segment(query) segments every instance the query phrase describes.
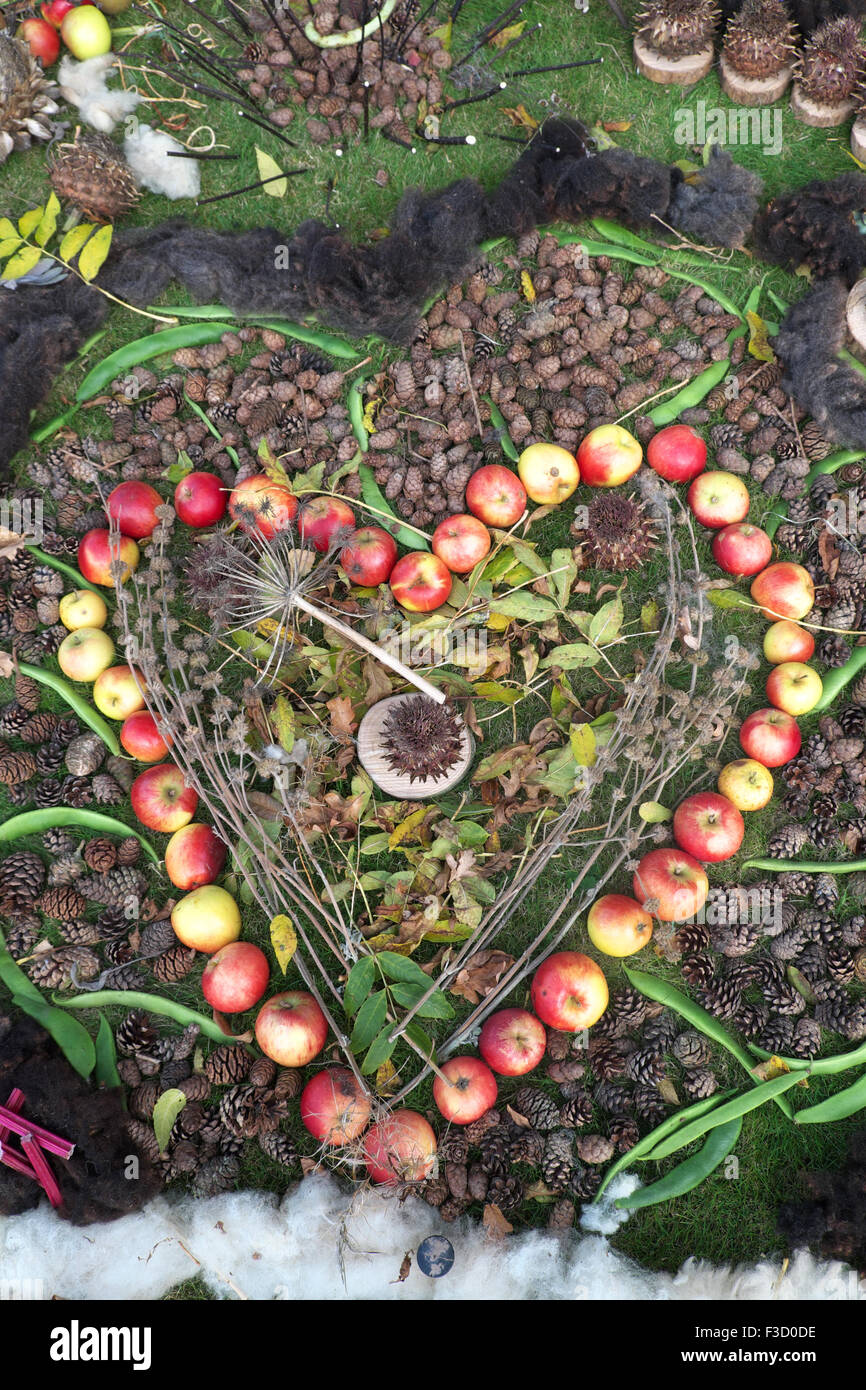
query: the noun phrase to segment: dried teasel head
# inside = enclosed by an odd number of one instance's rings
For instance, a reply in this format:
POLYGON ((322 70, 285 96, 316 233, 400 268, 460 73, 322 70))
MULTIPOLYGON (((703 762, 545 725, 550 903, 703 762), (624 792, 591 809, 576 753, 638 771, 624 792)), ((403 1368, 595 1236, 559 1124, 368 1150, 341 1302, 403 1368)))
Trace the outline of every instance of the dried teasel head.
POLYGON ((382 728, 382 751, 392 771, 409 776, 410 782, 426 779, 441 780, 459 761, 463 752, 463 722, 450 704, 441 705, 419 693, 393 705, 382 728))
POLYGON ((653 520, 647 515, 643 504, 618 491, 599 493, 589 505, 587 524, 578 534, 585 543, 587 560, 591 566, 604 570, 623 571, 640 567, 656 547, 657 534, 653 520))

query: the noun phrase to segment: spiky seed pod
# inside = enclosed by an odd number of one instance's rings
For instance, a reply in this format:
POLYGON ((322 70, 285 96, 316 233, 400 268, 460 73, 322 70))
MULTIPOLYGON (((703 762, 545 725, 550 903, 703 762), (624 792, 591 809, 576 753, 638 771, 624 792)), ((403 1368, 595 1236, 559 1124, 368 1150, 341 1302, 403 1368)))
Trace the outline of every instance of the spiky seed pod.
POLYGON ((719 9, 713 0, 661 0, 650 0, 638 14, 635 21, 637 33, 655 51, 668 57, 677 58, 699 53, 711 41, 719 16, 719 9))
POLYGON ((239 1083, 245 1079, 248 1063, 248 1059, 244 1049, 235 1045, 228 1044, 219 1046, 209 1055, 204 1064, 203 1073, 212 1084, 218 1085, 239 1083))
POLYGON ((27 42, 0 32, 0 166, 14 150, 27 149, 33 140, 50 140, 54 129, 51 117, 57 114, 59 108, 56 99, 59 94, 56 84, 46 77, 41 66, 31 54, 27 42))
POLYGON ((743 5, 728 23, 722 53, 727 63, 744 77, 758 79, 774 76, 791 61, 796 51, 796 30, 781 0, 744 0, 743 5))
POLYGON ((803 47, 798 78, 801 92, 804 97, 819 104, 833 106, 848 101, 856 87, 863 70, 863 52, 859 37, 859 22, 846 16, 827 21, 818 28, 803 47))
POLYGON ((7 913, 27 907, 37 899, 46 881, 46 868, 41 858, 31 851, 17 851, 0 862, 0 911, 7 913))
POLYGON ((586 528, 575 533, 585 543, 588 562, 592 567, 617 572, 639 568, 656 547, 657 537, 653 521, 646 513, 643 504, 619 492, 601 492, 590 502, 586 528))
POLYGON ((79 134, 74 141, 63 143, 55 148, 49 166, 49 178, 56 193, 81 211, 85 217, 97 221, 112 222, 132 208, 140 196, 140 191, 132 171, 120 148, 104 134, 79 134))
POLYGON ((704 1066, 709 1062, 711 1055, 711 1048, 704 1035, 694 1030, 687 1030, 676 1037, 672 1046, 672 1053, 685 1068, 691 1068, 704 1066))
POLYGON ((463 751, 463 723, 450 705, 441 705, 419 693, 392 705, 385 720, 382 731, 382 747, 385 759, 392 770, 409 776, 410 783, 427 778, 442 779, 459 760, 463 751))

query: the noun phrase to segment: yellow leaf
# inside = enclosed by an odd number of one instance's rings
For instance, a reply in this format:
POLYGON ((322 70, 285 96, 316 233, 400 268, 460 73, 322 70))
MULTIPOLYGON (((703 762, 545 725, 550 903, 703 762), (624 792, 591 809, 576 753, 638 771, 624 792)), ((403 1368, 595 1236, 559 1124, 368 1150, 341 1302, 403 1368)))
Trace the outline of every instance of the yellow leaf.
POLYGON ((369 434, 375 432, 375 418, 382 403, 382 397, 377 397, 370 400, 366 405, 363 416, 363 425, 369 434))
POLYGON ((489 40, 490 46, 499 49, 506 47, 511 41, 519 37, 525 28, 527 21, 523 20, 501 30, 489 40))
POLYGON ((85 223, 77 225, 67 232, 61 241, 58 253, 61 259, 68 262, 78 253, 94 229, 94 224, 85 223))
POLYGON ((43 215, 44 209, 41 205, 40 207, 28 210, 19 218, 18 225, 19 231, 22 237, 28 237, 39 224, 43 215))
POLYGON ((776 362, 775 355, 769 344, 767 325, 758 314, 748 311, 746 316, 750 331, 750 336, 748 348, 750 354, 758 360, 770 363, 776 362))
POLYGON ((290 704, 284 695, 279 694, 276 699, 272 715, 272 719, 278 742, 285 752, 291 752, 294 742, 294 713, 290 704))
POLYGON ((80 275, 88 282, 93 280, 107 257, 110 247, 113 234, 113 228, 110 224, 100 228, 89 238, 79 257, 77 269, 80 275))
POLYGON ((47 202, 41 219, 34 235, 34 239, 40 247, 44 247, 53 235, 56 229, 58 215, 60 211, 60 203, 56 195, 52 192, 47 202))
POLYGON ((644 632, 655 630, 657 626, 659 613, 659 607, 657 602, 653 598, 642 606, 640 615, 641 627, 644 632))
POLYGON ((451 45, 453 24, 450 18, 448 20, 432 32, 431 36, 439 39, 443 47, 446 51, 450 50, 451 45))
POLYGON ((752 1075, 761 1081, 769 1081, 790 1072, 790 1068, 781 1057, 774 1055, 752 1069, 752 1075))
POLYGON ((533 133, 538 127, 538 122, 528 112, 522 103, 514 108, 503 108, 503 112, 508 118, 512 125, 516 127, 521 127, 533 133))
POLYGON ((631 120, 622 120, 618 121, 603 122, 603 129, 607 132, 614 132, 619 133, 628 131, 633 124, 631 120))
POLYGON ((270 924, 270 937, 277 961, 281 969, 283 975, 297 948, 297 935, 291 920, 286 916, 281 914, 274 917, 270 924))
POLYGON ((396 826, 389 836, 389 849, 394 850, 406 839, 423 820, 427 812, 427 807, 423 806, 412 813, 396 826))
POLYGON ((491 612, 486 625, 489 630, 494 631, 505 631, 511 621, 508 616, 491 612))
POLYGON ((3 216, 0 220, 0 238, 7 239, 14 237, 18 240, 15 228, 11 221, 3 216))
POLYGON ((527 302, 531 304, 535 302, 536 298, 536 292, 530 275, 527 270, 521 270, 521 290, 527 302))
POLYGON ((0 259, 7 257, 21 245, 21 237, 14 235, 6 239, 0 240, 0 259))
POLYGON ((38 247, 24 246, 21 250, 14 254, 6 264, 0 276, 1 280, 13 280, 21 278, 35 267, 41 258, 41 252, 38 247))
POLYGON ((394 1093, 397 1088, 398 1073, 392 1061, 388 1060, 377 1069, 375 1080, 377 1094, 381 1097, 386 1097, 394 1093))
POLYGON ((419 944, 419 940, 408 942, 398 942, 395 938, 395 934, 391 932, 383 932, 371 938, 368 938, 366 943, 369 948, 375 952, 386 950, 403 955, 411 955, 419 944))
POLYGON ((639 816, 646 822, 650 824, 659 824, 668 821, 672 819, 672 813, 669 809, 654 801, 647 801, 642 803, 639 808, 639 816))
POLYGON ((795 275, 803 278, 811 283, 813 277, 811 269, 807 263, 803 263, 795 269, 795 275))
POLYGON ((578 766, 589 767, 596 762, 596 738, 593 730, 588 723, 570 725, 569 735, 572 752, 578 766))
POLYGON ((845 152, 861 170, 866 170, 866 165, 862 162, 849 150, 845 150, 845 152))
POLYGON ((289 180, 285 177, 277 177, 284 174, 281 166, 268 154, 256 145, 255 150, 259 176, 261 180, 274 180, 263 186, 262 191, 270 196, 280 198, 285 196, 289 180))

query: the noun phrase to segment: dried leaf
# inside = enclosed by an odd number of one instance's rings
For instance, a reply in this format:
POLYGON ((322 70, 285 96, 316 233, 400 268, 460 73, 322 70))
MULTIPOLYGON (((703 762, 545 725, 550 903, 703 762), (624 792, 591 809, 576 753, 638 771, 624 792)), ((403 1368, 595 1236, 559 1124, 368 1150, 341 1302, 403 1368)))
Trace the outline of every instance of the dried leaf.
POLYGON ((319 1164, 317 1160, 305 1155, 300 1155, 300 1164, 303 1178, 317 1171, 319 1164))
POLYGON ((489 45, 497 49, 504 48, 515 39, 519 37, 524 31, 527 21, 522 20, 502 29, 488 40, 489 45))
POLYGON ((397 1071, 393 1063, 388 1059, 377 1069, 375 1080, 377 1094, 385 1099, 396 1091, 399 1079, 397 1071))
POLYGON ((412 1265, 413 1252, 409 1251, 404 1254, 396 1280, 389 1281, 391 1284, 404 1282, 409 1276, 412 1265))
POLYGON ((228 1019, 222 1013, 215 1009, 212 1009, 212 1019, 224 1034, 226 1036, 233 1039, 239 1043, 249 1043, 253 1041, 254 1035, 252 1031, 248 1030, 244 1033, 239 1035, 235 1033, 228 1019))
POLYGON ((494 949, 483 949, 473 953, 448 988, 450 992, 464 999, 470 1004, 476 1004, 494 990, 503 974, 514 964, 514 957, 505 951, 494 949))
POLYGON ((489 1237, 497 1240, 502 1239, 513 1232, 514 1228, 505 1217, 499 1207, 495 1204, 490 1203, 485 1205, 482 1218, 482 1224, 489 1237))
POLYGON ((818 541, 819 554, 824 568, 830 580, 834 580, 838 571, 840 558, 840 548, 836 537, 829 528, 824 528, 819 536, 818 541))
POLYGON ((0 678, 10 678, 14 673, 14 663, 10 654, 0 650, 0 678))
POLYGON ((611 132, 620 133, 628 131, 632 126, 633 122, 630 120, 620 121, 611 121, 602 123, 602 129, 606 132, 611 132))
POLYGON ((424 820, 428 810, 426 805, 414 811, 396 826, 389 836, 388 849, 394 850, 406 840, 424 820))
POLYGON ((538 128, 538 123, 533 116, 530 115, 522 103, 514 108, 502 108, 504 114, 509 120, 512 126, 525 129, 532 134, 538 128))
POLYGON ((526 1199, 540 1202, 545 1204, 556 1200, 558 1195, 548 1188, 545 1183, 539 1180, 526 1188, 525 1195, 526 1199))
POLYGON ((665 1077, 658 1084, 657 1088, 659 1093, 666 1102, 671 1105, 676 1106, 680 1105, 680 1099, 673 1083, 669 1078, 665 1077))
POLYGON ((438 38, 446 51, 450 50, 452 35, 452 21, 450 18, 432 32, 431 37, 438 38))
POLYGON ((273 918, 270 924, 270 938, 278 964, 283 975, 297 948, 297 933, 290 919, 285 914, 279 914, 273 918))
POLYGON ((518 1112, 510 1105, 506 1105, 506 1110, 511 1118, 519 1127, 528 1128, 532 1128, 532 1124, 530 1120, 518 1112))
POLYGON ((12 558, 26 545, 22 536, 0 525, 0 558, 12 558))
POLYGON ((776 360, 775 355, 769 344, 767 323, 757 314, 749 310, 746 315, 750 331, 748 350, 751 355, 761 361, 772 363, 776 360))
POLYGON ((351 699, 346 695, 334 697, 327 702, 330 718, 330 728, 332 733, 340 742, 345 744, 350 743, 358 722, 355 718, 351 699))

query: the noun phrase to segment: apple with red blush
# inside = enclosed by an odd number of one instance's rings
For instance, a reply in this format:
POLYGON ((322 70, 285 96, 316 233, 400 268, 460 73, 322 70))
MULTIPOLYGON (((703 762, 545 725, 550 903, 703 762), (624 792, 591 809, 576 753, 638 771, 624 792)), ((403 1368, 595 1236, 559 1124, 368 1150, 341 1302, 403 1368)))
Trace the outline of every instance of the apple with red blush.
POLYGON ((187 892, 214 882, 223 871, 227 853, 226 844, 208 824, 191 821, 174 831, 165 851, 165 865, 168 878, 174 886, 187 892))
POLYGON ((689 482, 705 470, 707 457, 707 447, 705 442, 690 425, 674 424, 661 429, 649 442, 646 448, 647 462, 654 471, 665 480, 674 483, 689 482))
POLYGON ((260 1009, 255 1022, 255 1037, 264 1054, 284 1067, 304 1067, 323 1050, 328 1033, 328 1025, 324 1014, 313 994, 302 990, 289 990, 273 996, 260 1009))
POLYGON ((747 522, 738 522, 724 527, 714 535, 711 549, 716 562, 724 572, 738 576, 751 576, 757 574, 769 564, 773 553, 772 541, 764 530, 747 522))
POLYGON ((500 1075, 513 1076, 525 1075, 539 1065, 544 1056, 546 1047, 546 1030, 540 1020, 527 1010, 519 1008, 500 1009, 488 1018, 482 1027, 478 1045, 483 1059, 492 1070, 500 1075))
POLYGON ((603 972, 596 962, 581 952, 561 951, 548 956, 537 968, 531 984, 531 999, 536 1016, 544 1023, 556 1030, 573 1033, 590 1027, 601 1017, 608 1005, 609 995, 607 983, 603 972))
POLYGON ((445 519, 435 529, 432 539, 432 551, 453 573, 464 574, 472 570, 490 552, 491 536, 485 525, 473 515, 460 514, 445 519))
POLYGON ((527 493, 518 475, 504 465, 490 464, 477 469, 470 478, 465 491, 466 506, 471 513, 487 526, 507 529, 516 524, 526 511, 527 493))
POLYGON ((150 829, 167 833, 173 832, 192 821, 198 802, 198 796, 194 789, 185 784, 181 769, 169 762, 150 767, 136 777, 130 790, 130 797, 133 811, 140 823, 150 829))
POLYGON ((222 947, 210 956, 202 974, 201 983, 204 999, 215 1009, 224 1014, 242 1013, 253 1007, 263 997, 270 978, 270 965, 263 951, 252 942, 234 941, 222 947))
POLYGON ((745 825, 741 812, 726 796, 710 791, 695 794, 686 798, 678 805, 673 818, 673 833, 678 845, 703 863, 717 863, 730 859, 739 851, 745 832, 745 825))
POLYGON ((340 565, 351 583, 365 587, 375 587, 388 580, 397 560, 397 545, 392 535, 380 526, 368 526, 354 530, 340 554, 340 565))
POLYGON ((217 524, 224 516, 227 508, 229 495, 222 481, 217 475, 201 471, 195 471, 188 474, 177 483, 174 495, 174 507, 178 519, 185 524, 197 529, 203 529, 217 524))
POLYGON ((664 922, 679 922, 688 920, 697 914, 705 903, 709 890, 709 882, 702 864, 690 854, 678 847, 666 847, 649 851, 640 861, 633 877, 633 895, 640 905, 653 916, 664 922))
POLYGON ((371 1116, 371 1099, 351 1070, 342 1066, 333 1066, 320 1071, 307 1082, 300 1096, 300 1117, 305 1127, 317 1140, 331 1147, 340 1147, 355 1141, 366 1128, 371 1116))

